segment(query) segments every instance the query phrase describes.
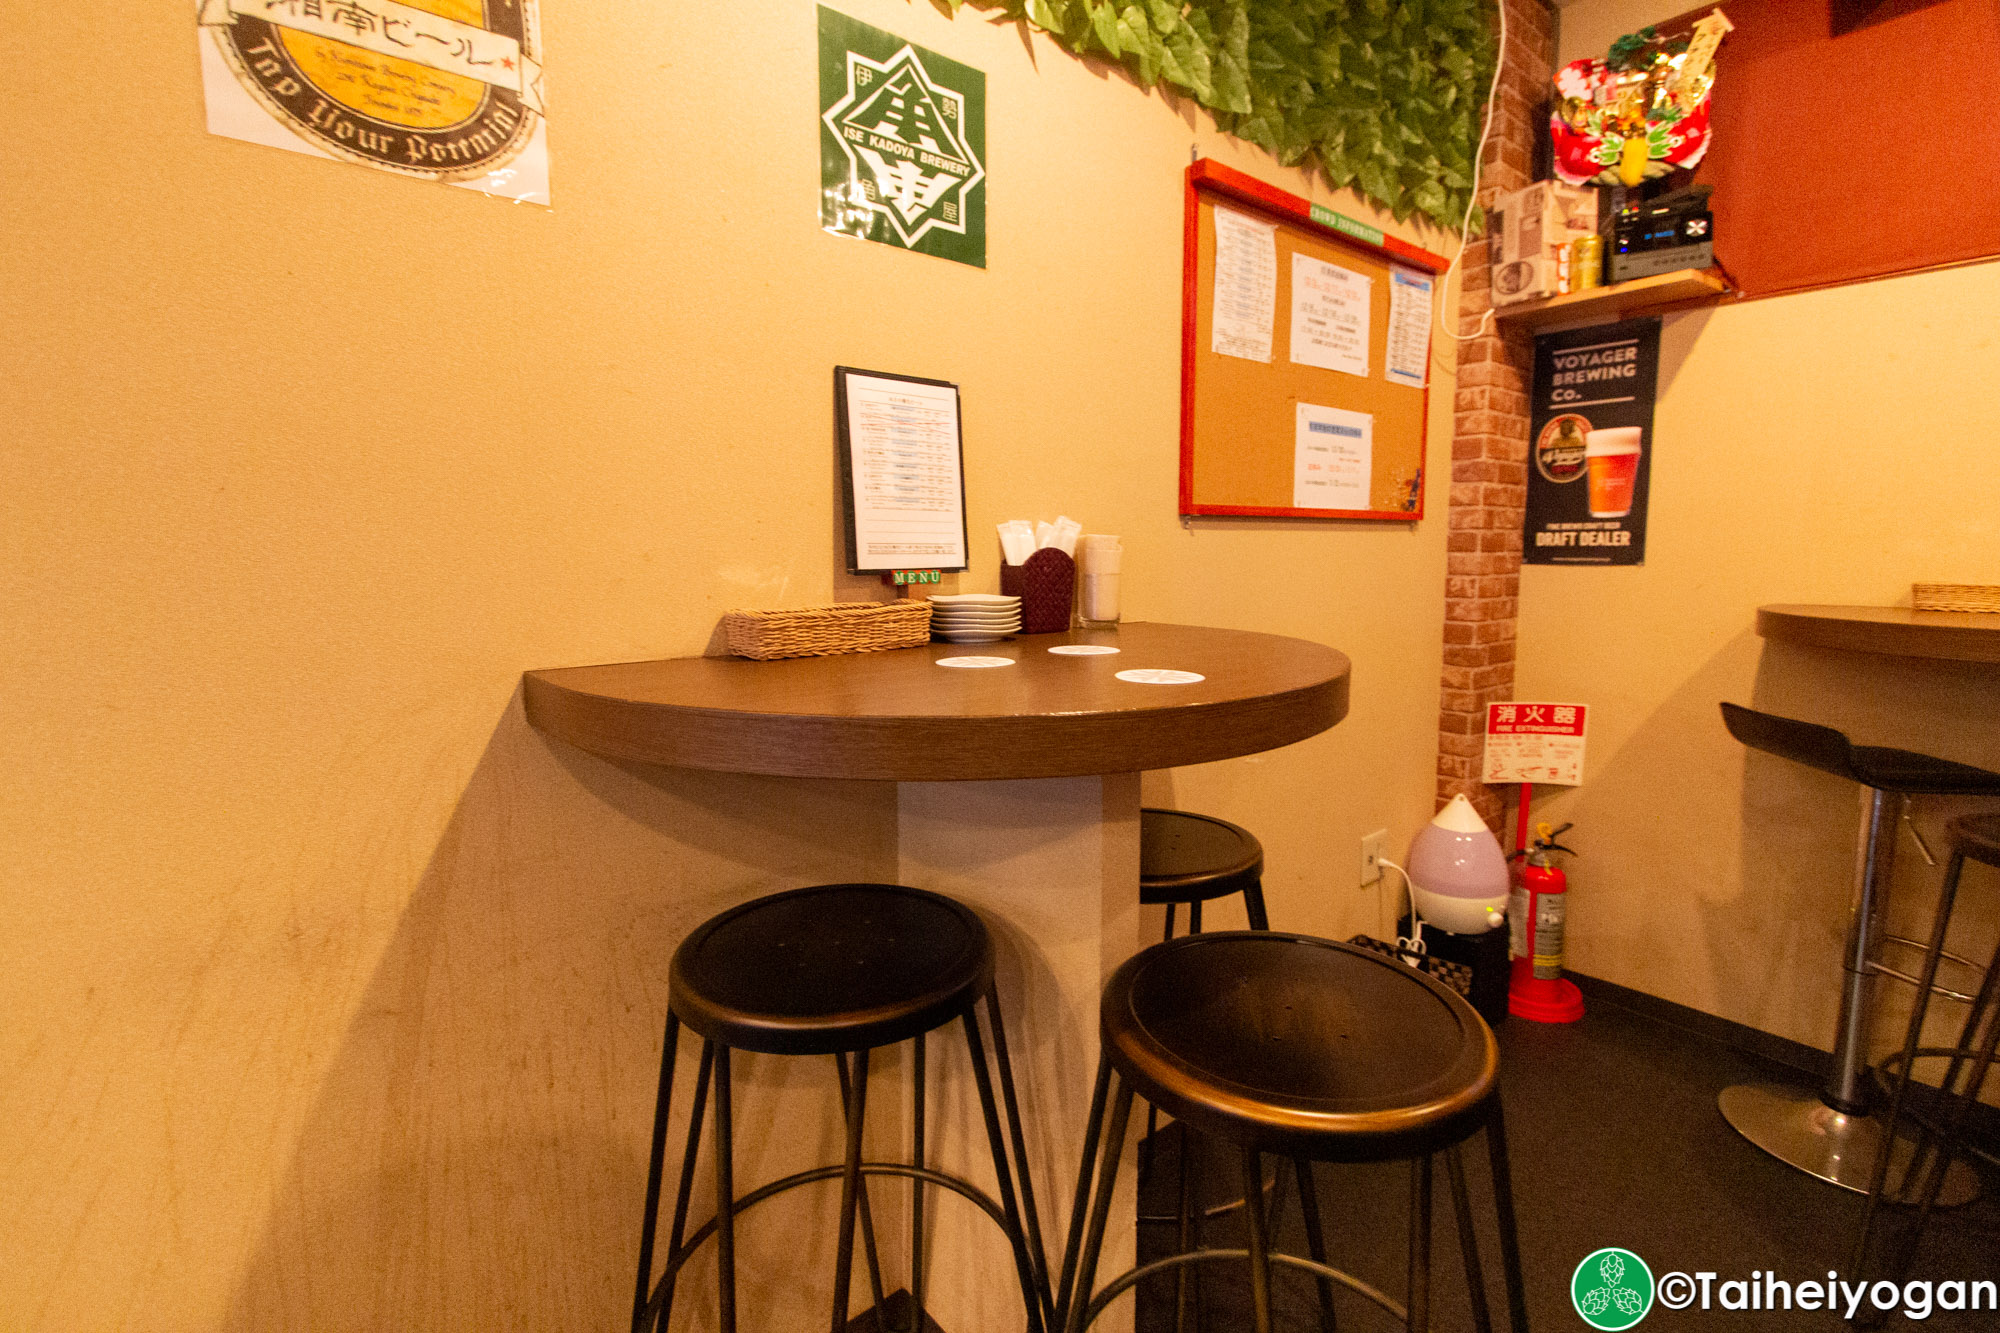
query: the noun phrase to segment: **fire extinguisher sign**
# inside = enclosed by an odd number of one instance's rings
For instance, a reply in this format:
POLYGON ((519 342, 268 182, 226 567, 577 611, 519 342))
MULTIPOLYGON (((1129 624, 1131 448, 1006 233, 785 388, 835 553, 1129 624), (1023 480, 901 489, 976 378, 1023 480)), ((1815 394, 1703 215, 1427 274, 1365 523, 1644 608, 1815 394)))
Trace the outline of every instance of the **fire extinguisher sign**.
POLYGON ((1487 783, 1533 783, 1574 786, 1582 783, 1587 707, 1583 704, 1510 702, 1488 705, 1482 780, 1487 783))

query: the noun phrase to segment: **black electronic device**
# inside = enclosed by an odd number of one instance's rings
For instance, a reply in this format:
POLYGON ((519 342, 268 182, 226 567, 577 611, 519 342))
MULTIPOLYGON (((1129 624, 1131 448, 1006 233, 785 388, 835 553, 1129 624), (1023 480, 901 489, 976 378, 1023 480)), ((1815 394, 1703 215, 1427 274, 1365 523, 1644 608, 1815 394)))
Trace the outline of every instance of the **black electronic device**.
POLYGON ((1707 266, 1713 263, 1714 219, 1707 205, 1712 186, 1698 185, 1621 209, 1613 220, 1609 278, 1614 282, 1707 266))

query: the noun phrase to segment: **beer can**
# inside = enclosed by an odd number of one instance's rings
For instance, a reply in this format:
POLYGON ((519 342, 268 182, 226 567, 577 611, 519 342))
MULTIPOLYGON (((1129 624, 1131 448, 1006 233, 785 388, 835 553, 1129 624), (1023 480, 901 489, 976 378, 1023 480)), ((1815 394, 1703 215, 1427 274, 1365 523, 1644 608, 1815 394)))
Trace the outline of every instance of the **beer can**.
POLYGON ((1602 286, 1603 268, 1603 240, 1600 234, 1593 233, 1573 240, 1569 248, 1569 290, 1576 291, 1602 286))

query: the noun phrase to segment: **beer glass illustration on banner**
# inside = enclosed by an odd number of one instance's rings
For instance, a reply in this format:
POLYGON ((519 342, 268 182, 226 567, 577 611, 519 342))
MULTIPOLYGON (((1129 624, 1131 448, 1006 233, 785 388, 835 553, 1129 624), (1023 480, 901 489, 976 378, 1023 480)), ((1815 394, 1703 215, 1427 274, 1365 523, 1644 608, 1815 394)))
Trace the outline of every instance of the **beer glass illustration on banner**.
POLYGON ((1586 442, 1585 457, 1587 472, 1589 514, 1593 518, 1623 518, 1631 512, 1641 452, 1642 429, 1637 426, 1590 430, 1586 442))

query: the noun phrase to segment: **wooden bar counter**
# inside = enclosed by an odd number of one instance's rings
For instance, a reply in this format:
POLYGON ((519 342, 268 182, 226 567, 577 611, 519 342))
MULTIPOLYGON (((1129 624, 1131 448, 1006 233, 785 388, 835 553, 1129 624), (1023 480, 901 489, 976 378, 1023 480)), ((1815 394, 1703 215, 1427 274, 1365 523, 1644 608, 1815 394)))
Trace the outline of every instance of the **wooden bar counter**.
MULTIPOLYGON (((1140 772, 1247 755, 1300 741, 1335 725, 1348 710, 1349 659, 1332 648, 1292 638, 1235 630, 1131 622, 1119 628, 786 661, 693 658, 533 671, 523 677, 526 718, 545 735, 612 760, 722 772, 895 783, 896 879, 953 896, 981 913, 994 933, 1003 1002, 1028 1129, 1033 1182, 1046 1238, 1061 1245, 1097 1054, 1097 1001, 1105 977, 1142 946, 1138 900, 1140 772), (1199 682, 1157 685, 1116 679, 1134 668, 1198 673, 1199 682), (948 657, 1005 657, 1006 666, 961 669, 937 664, 948 657), (1068 644, 1116 647, 1116 654, 1070 655, 1048 651, 1068 644)), ((951 1333, 1022 1326, 1021 1300, 1004 1250, 981 1215, 945 1202, 934 1211, 927 1309, 951 1333)), ((783 1232, 738 1239, 746 1314, 767 1328, 823 1326, 833 1258, 826 1231, 787 1211, 811 1205, 775 1201, 767 1207, 783 1232)), ((983 1143, 967 1065, 950 1057, 955 1043, 933 1042, 933 1161, 980 1176, 983 1143)), ((794 1104, 816 1107, 814 1123, 786 1124, 741 1187, 821 1160, 837 1104, 800 1082, 794 1104)), ((906 1105, 905 1070, 883 1058, 870 1099, 871 1158, 901 1152, 893 1108, 906 1105)), ((906 1207, 901 1189, 870 1188, 890 1289, 908 1281, 898 1273, 906 1207)), ((1129 1266, 1135 1249, 1133 1211, 1122 1203, 1102 1260, 1106 1272, 1129 1266)), ((1098 1323, 1106 1333, 1131 1326, 1128 1300, 1098 1323)), ((692 1296, 709 1270, 695 1264, 682 1285, 692 1296)), ((806 1079, 791 1072, 746 1074, 746 1080, 806 1079)), ((783 886, 744 883, 740 899, 783 886)))
POLYGON ((607 757, 683 767, 797 777, 916 781, 1050 778, 1141 771, 1229 758, 1289 744, 1332 726, 1346 714, 1349 664, 1342 654, 1320 645, 1279 635, 1137 622, 1114 630, 1013 637, 993 644, 936 644, 916 649, 763 662, 737 658, 690 658, 529 672, 523 681, 527 718, 538 730, 607 757), (1167 685, 1126 682, 1117 672, 1158 667, 1203 675, 1198 683, 1167 685), (940 668, 938 660, 970 656, 1011 658, 1009 667, 940 668), (1073 643, 1117 647, 1116 654, 1068 657, 1048 650, 1073 643))
POLYGON ((2000 663, 2000 614, 1930 611, 1901 607, 1825 605, 1766 605, 1757 611, 1757 632, 1761 637, 1813 646, 1884 655, 1991 663, 2000 663))

